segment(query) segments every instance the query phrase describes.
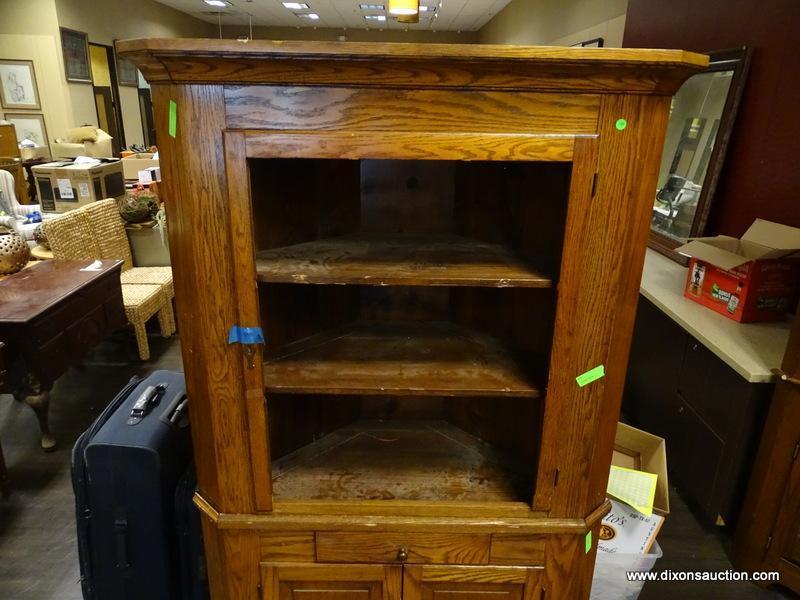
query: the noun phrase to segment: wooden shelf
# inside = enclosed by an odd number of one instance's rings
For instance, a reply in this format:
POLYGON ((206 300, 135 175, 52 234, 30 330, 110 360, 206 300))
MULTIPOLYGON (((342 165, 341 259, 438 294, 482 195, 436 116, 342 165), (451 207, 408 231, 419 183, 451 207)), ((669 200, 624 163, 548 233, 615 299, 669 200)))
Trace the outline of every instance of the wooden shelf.
POLYGON ((534 269, 505 247, 453 235, 399 235, 387 236, 351 235, 288 246, 258 253, 256 262, 258 279, 263 282, 321 284, 351 284, 374 285, 518 287, 547 288, 552 286, 552 280, 534 269))
POLYGON ((264 362, 264 379, 267 392, 382 395, 475 396, 538 397, 539 392, 524 369, 495 338, 449 323, 358 323, 333 331, 325 332, 288 345, 277 355, 264 362))
POLYGON ((523 502, 530 493, 533 468, 528 468, 467 433, 444 422, 434 421, 359 421, 334 432, 309 445, 273 462, 273 493, 276 500, 400 500, 490 502, 523 502))

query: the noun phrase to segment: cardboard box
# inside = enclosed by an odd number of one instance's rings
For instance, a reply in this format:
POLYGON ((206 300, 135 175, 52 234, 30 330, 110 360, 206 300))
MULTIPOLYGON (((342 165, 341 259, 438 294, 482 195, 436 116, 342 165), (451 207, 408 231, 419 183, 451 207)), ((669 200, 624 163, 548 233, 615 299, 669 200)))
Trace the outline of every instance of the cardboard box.
POLYGON ((36 184, 38 196, 43 212, 65 212, 82 206, 94 201, 109 198, 122 198, 125 194, 122 161, 118 159, 103 159, 101 163, 89 164, 74 164, 72 160, 54 162, 33 166, 32 170, 36 184))
POLYGON ((654 513, 666 517, 669 513, 669 492, 665 443, 664 439, 622 423, 618 423, 611 465, 653 473, 658 476, 654 501, 654 513))
POLYGON ((154 167, 159 167, 159 159, 153 159, 153 153, 138 153, 122 158, 123 173, 125 180, 139 180, 139 171, 145 170, 154 167))
POLYGON ((675 250, 691 257, 684 293, 686 297, 738 322, 783 320, 795 299, 800 268, 800 229, 757 219, 740 239, 727 236, 697 238, 675 250))

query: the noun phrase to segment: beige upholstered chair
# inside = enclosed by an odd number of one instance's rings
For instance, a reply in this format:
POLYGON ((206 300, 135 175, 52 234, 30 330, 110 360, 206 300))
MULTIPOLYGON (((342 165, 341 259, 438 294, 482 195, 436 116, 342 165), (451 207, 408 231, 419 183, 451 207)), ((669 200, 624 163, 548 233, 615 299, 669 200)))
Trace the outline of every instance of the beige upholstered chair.
POLYGON ((76 210, 71 211, 54 220, 47 221, 43 228, 53 251, 54 258, 69 259, 123 259, 121 279, 124 304, 127 318, 135 330, 141 360, 149 359, 149 348, 144 325, 152 316, 157 315, 163 337, 167 337, 175 333, 175 322, 172 301, 174 289, 170 267, 132 267, 131 254, 123 224, 116 203, 113 199, 95 202, 76 210))

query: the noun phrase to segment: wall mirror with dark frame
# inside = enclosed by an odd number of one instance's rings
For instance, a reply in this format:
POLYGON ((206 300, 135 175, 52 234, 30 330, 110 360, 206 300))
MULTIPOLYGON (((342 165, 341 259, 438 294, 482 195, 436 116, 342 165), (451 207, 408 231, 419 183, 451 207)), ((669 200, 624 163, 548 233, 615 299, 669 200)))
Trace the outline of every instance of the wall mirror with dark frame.
POLYGON ((686 265, 687 259, 673 250, 689 238, 703 236, 742 94, 752 52, 750 48, 742 47, 734 49, 709 52, 711 59, 708 69, 689 78, 673 98, 652 214, 650 247, 686 265))

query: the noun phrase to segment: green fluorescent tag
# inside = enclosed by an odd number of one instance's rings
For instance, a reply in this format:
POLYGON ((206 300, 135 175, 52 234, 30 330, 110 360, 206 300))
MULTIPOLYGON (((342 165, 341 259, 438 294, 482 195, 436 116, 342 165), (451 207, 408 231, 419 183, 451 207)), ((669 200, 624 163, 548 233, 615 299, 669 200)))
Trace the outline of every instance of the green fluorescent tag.
POLYGON ((582 387, 605 376, 604 365, 600 365, 576 377, 576 380, 579 386, 582 387))
POLYGON ((590 531, 586 534, 585 543, 585 553, 587 554, 591 551, 592 545, 592 532, 590 531))
POLYGON ((621 118, 616 121, 615 125, 616 129, 620 131, 624 130, 627 126, 627 120, 622 118, 621 118))
POLYGON ((175 101, 171 100, 169 102, 169 115, 168 132, 170 136, 174 138, 176 137, 177 123, 177 105, 175 101))

